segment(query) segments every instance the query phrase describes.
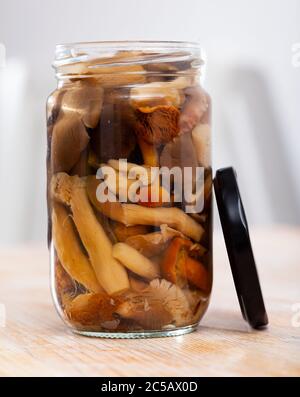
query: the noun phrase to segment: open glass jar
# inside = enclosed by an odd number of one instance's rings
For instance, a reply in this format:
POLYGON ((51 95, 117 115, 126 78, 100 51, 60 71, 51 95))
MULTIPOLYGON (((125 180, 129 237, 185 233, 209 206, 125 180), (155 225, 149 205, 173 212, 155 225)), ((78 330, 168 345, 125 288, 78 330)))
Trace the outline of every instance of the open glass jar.
POLYGON ((47 103, 48 148, 47 157, 49 232, 52 291, 56 307, 64 321, 76 332, 86 335, 109 337, 143 337, 177 335, 194 330, 207 309, 212 285, 212 253, 211 196, 212 184, 210 134, 210 98, 200 84, 201 54, 197 44, 181 42, 101 42, 64 45, 57 46, 54 65, 59 86, 49 97, 47 103))

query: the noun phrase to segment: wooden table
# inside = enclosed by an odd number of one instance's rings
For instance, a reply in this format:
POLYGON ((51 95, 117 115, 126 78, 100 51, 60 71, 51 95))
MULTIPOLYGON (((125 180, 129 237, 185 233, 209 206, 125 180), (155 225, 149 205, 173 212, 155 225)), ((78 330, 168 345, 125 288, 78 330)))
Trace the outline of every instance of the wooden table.
POLYGON ((66 329, 53 308, 48 285, 48 263, 47 252, 44 247, 25 247, 0 249, 0 303, 4 304, 6 309, 6 327, 0 327, 0 376, 205 376, 300 376, 300 229, 285 227, 279 227, 266 230, 254 230, 252 237, 270 321, 270 327, 264 331, 251 331, 242 319, 234 289, 223 241, 220 234, 216 233, 214 270, 215 274, 214 290, 210 307, 197 332, 185 336, 169 338, 141 340, 112 340, 94 339, 75 335, 66 329), (293 309, 298 302, 298 315, 293 309))

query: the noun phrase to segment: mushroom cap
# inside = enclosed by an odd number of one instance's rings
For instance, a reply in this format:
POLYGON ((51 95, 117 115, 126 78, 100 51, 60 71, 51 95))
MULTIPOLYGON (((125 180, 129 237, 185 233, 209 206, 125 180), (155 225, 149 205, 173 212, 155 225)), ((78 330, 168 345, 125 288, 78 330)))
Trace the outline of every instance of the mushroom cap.
POLYGON ((75 112, 79 115, 86 127, 91 128, 95 128, 97 125, 100 118, 101 111, 103 102, 103 88, 91 80, 86 79, 86 81, 78 81, 74 82, 68 86, 65 90, 64 96, 61 101, 61 108, 65 113, 70 112, 75 112))
POLYGON ((74 293, 74 291, 76 287, 75 283, 71 278, 67 272, 65 270, 61 264, 58 258, 56 258, 55 265, 55 288, 60 300, 62 295, 67 293, 70 294, 74 293))
POLYGON ((100 121, 97 127, 93 132, 91 136, 91 145, 95 153, 103 163, 113 158, 128 158, 130 154, 134 149, 136 145, 136 137, 133 131, 133 124, 135 120, 133 112, 128 102, 128 98, 123 91, 118 90, 117 92, 107 92, 104 101, 101 114, 100 121))
POLYGON ((185 89, 186 100, 183 106, 179 121, 181 133, 186 133, 192 131, 195 126, 206 116, 206 118, 210 118, 210 99, 207 93, 199 86, 192 87, 185 89))
POLYGON ((137 119, 135 129, 136 134, 141 138, 147 142, 151 144, 157 145, 164 144, 170 141, 179 134, 179 119, 180 113, 177 107, 162 105, 152 107, 141 107, 137 109, 135 114, 137 119))
POLYGON ((103 293, 98 293, 96 294, 90 293, 79 295, 67 304, 65 310, 68 317, 71 322, 85 326, 99 326, 103 323, 115 320, 114 313, 121 302, 117 296, 113 298, 103 293))
POLYGON ((56 122, 53 129, 51 143, 51 166, 53 172, 70 171, 73 166, 77 163, 83 150, 87 147, 90 139, 88 134, 79 116, 75 113, 68 112, 67 114, 62 114, 56 122))

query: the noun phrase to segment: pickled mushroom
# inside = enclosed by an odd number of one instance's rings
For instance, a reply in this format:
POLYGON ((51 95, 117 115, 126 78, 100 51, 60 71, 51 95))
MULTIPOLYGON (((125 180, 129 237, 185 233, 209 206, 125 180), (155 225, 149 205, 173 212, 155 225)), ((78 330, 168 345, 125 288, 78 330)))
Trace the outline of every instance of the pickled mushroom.
POLYGON ((87 197, 85 182, 77 176, 72 177, 65 173, 60 173, 53 176, 51 182, 51 192, 53 197, 66 205, 70 206, 73 215, 73 219, 78 231, 80 238, 88 253, 89 257, 97 278, 100 284, 106 292, 111 295, 129 289, 129 282, 127 273, 125 269, 112 255, 112 245, 103 228, 97 219, 87 197))
POLYGON ((177 137, 170 142, 165 145, 160 155, 160 164, 162 167, 164 166, 170 169, 173 167, 179 167, 182 171, 183 178, 183 182, 186 186, 190 186, 192 192, 194 191, 196 180, 195 170, 198 165, 197 156, 195 150, 194 144, 190 134, 182 134, 177 137), (188 167, 192 170, 191 174, 184 173, 184 169, 188 167))
POLYGON ((182 233, 181 233, 176 230, 171 228, 166 225, 161 225, 161 231, 141 235, 137 235, 129 237, 125 240, 126 243, 137 250, 142 254, 148 257, 159 255, 167 248, 167 246, 171 239, 177 236, 183 237, 182 233))
POLYGON ((210 167, 211 163, 211 155, 210 151, 211 139, 211 130, 209 125, 207 124, 199 124, 193 129, 192 133, 192 137, 193 143, 194 144, 199 164, 206 168, 210 167))
POLYGON ((74 293, 76 289, 76 286, 74 281, 64 269, 59 260, 58 258, 55 262, 54 274, 55 276, 55 288, 58 295, 60 301, 62 302, 63 296, 66 294, 70 294, 70 295, 74 293))
POLYGON ((90 138, 82 122, 77 114, 66 113, 60 116, 53 129, 51 143, 51 168, 54 173, 63 171, 66 172, 70 171, 74 165, 78 162, 81 154, 87 146, 90 138))
POLYGON ((180 114, 178 108, 171 106, 162 106, 150 107, 139 107, 136 111, 136 116, 137 120, 135 126, 135 133, 147 142, 151 144, 157 145, 164 144, 170 141, 179 134, 179 116, 180 114))
POLYGON ((65 94, 65 90, 63 89, 57 89, 48 97, 46 107, 48 133, 51 137, 52 133, 53 126, 57 119, 61 110, 61 104, 63 97, 65 94))
POLYGON ((138 251, 132 247, 125 243, 120 242, 114 245, 112 252, 113 257, 119 261, 127 268, 134 273, 144 278, 152 280, 153 279, 159 277, 159 270, 155 263, 150 260, 143 255, 138 251))
POLYGON ((144 225, 125 226, 125 225, 119 222, 114 222, 112 226, 113 231, 119 242, 124 242, 129 238, 138 235, 143 235, 148 233, 151 231, 151 227, 144 225))
POLYGON ((164 279, 156 279, 151 281, 149 287, 153 295, 157 299, 161 301, 164 307, 170 312, 173 317, 174 324, 177 326, 181 326, 187 324, 190 320, 191 313, 188 301, 183 291, 177 286, 171 283, 164 279))
POLYGON ((141 206, 134 204, 122 204, 118 202, 100 202, 97 198, 96 193, 99 182, 94 176, 88 176, 86 180, 87 192, 90 200, 94 207, 106 216, 127 226, 140 224, 145 225, 159 226, 164 223, 196 241, 199 241, 203 235, 204 231, 203 227, 181 210, 175 207, 167 208, 150 208, 141 206))
POLYGON ((132 293, 125 295, 124 303, 120 304, 116 311, 121 317, 132 319, 138 322, 146 329, 158 329, 168 325, 182 326, 188 324, 192 315, 189 303, 183 291, 178 287, 163 279, 156 279, 151 281, 148 287, 140 292, 132 293))
POLYGON ((71 176, 72 175, 78 175, 79 177, 83 177, 88 175, 89 173, 90 175, 90 167, 88 163, 89 152, 88 147, 82 151, 80 155, 79 159, 69 172, 71 176))
POLYGON ((157 182, 151 185, 147 186, 142 186, 139 190, 139 197, 138 204, 142 206, 156 208, 154 207, 171 206, 173 198, 170 194, 168 190, 159 184, 159 179, 157 182))
POLYGON ((144 163, 148 166, 153 167, 158 167, 159 165, 159 158, 157 148, 152 144, 150 144, 143 139, 144 138, 137 136, 139 147, 142 153, 144 163))
POLYGON ((195 259, 190 256, 190 251, 193 246, 192 242, 186 239, 176 237, 171 243, 165 252, 162 264, 162 273, 165 278, 171 282, 181 287, 187 286, 187 281, 206 293, 208 293, 210 289, 210 282, 209 275, 206 268, 200 261, 195 259))
POLYGON ((151 330, 161 329, 162 327, 171 323, 173 319, 172 315, 163 307, 159 301, 149 301, 147 297, 148 296, 138 295, 137 296, 133 296, 122 303, 117 309, 116 313, 123 318, 133 320, 139 324, 145 329, 153 329, 151 330))
POLYGON ((105 328, 105 324, 109 323, 109 329, 117 328, 119 322, 114 315, 115 312, 118 306, 121 302, 120 298, 116 297, 111 297, 103 293, 92 294, 94 293, 90 293, 86 294, 81 294, 66 303, 65 311, 69 320, 73 323, 83 326, 96 327, 101 328, 101 327, 105 328))
POLYGON ((74 225, 70 215, 62 204, 55 203, 52 213, 53 235, 55 248, 61 264, 66 272, 75 280, 84 286, 88 290, 92 292, 100 292, 103 291, 98 282, 94 271, 88 259, 82 251, 79 240, 75 232, 74 225))
POLYGON ((102 87, 96 84, 89 81, 77 81, 69 85, 68 89, 65 89, 65 93, 62 99, 61 104, 61 108, 65 113, 69 112, 75 112, 79 115, 83 122, 86 127, 91 128, 95 128, 99 121, 101 113, 103 101, 103 94, 104 92, 102 87))
POLYGON ((172 81, 162 82, 154 82, 138 86, 131 89, 130 94, 130 99, 131 105, 135 108, 146 106, 157 106, 162 105, 179 107, 183 103, 184 97, 182 90, 190 86, 192 83, 193 78, 184 76, 185 77, 178 77, 172 81))
POLYGON ((186 133, 191 131, 200 121, 204 115, 207 111, 209 106, 209 101, 207 95, 204 90, 197 86, 195 87, 190 87, 185 90, 185 93, 187 97, 182 110, 180 117, 180 129, 181 133, 186 133))
POLYGON ((130 285, 131 289, 132 290, 136 292, 141 292, 147 288, 148 287, 148 283, 146 283, 143 279, 136 276, 136 275, 133 274, 129 276, 130 285))
POLYGON ((91 146, 96 157, 100 158, 102 163, 114 158, 128 158, 130 154, 134 149, 136 145, 136 137, 133 130, 133 126, 134 118, 133 111, 129 105, 125 97, 118 97, 116 93, 107 93, 104 98, 104 103, 102 109, 100 121, 96 128, 93 131, 91 135, 91 146))

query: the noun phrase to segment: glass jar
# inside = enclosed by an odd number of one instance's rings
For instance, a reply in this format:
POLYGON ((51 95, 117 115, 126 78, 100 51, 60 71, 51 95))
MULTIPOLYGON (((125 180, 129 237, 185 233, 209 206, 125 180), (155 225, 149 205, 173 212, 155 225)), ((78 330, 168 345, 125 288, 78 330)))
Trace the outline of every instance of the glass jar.
POLYGON ((97 42, 57 46, 54 66, 59 87, 49 96, 47 103, 48 150, 47 155, 47 189, 52 292, 55 305, 64 321, 77 333, 93 336, 130 338, 179 335, 193 331, 207 310, 212 286, 212 233, 211 196, 212 184, 210 134, 211 100, 200 84, 201 54, 197 44, 182 42, 97 42))

